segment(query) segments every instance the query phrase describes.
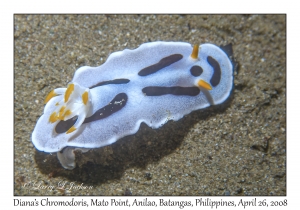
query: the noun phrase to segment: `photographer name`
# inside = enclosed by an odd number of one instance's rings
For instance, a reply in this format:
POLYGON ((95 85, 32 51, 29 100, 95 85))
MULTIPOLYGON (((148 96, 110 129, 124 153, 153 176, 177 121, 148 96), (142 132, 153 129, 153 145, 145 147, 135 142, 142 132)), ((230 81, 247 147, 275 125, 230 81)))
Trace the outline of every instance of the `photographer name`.
POLYGON ((52 191, 56 189, 61 190, 70 190, 68 191, 77 190, 89 190, 93 189, 93 186, 85 185, 84 183, 78 184, 74 182, 70 182, 64 181, 60 182, 56 185, 46 184, 43 182, 42 181, 38 182, 30 182, 32 181, 25 183, 21 186, 24 188, 31 190, 43 190, 52 191))

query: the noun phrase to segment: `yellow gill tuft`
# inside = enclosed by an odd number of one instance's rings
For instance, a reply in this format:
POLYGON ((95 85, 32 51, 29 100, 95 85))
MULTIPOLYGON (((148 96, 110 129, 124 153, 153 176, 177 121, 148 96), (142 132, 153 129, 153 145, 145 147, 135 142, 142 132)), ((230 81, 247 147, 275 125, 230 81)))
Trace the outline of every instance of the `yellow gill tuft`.
POLYGON ((57 96, 57 95, 53 89, 47 96, 45 100, 44 101, 45 104, 52 98, 56 96, 57 96))
POLYGON ((88 100, 88 93, 86 90, 82 95, 82 100, 85 105, 87 104, 88 100))
POLYGON ((69 84, 64 96, 64 102, 66 103, 69 99, 70 96, 74 90, 74 84, 69 84))

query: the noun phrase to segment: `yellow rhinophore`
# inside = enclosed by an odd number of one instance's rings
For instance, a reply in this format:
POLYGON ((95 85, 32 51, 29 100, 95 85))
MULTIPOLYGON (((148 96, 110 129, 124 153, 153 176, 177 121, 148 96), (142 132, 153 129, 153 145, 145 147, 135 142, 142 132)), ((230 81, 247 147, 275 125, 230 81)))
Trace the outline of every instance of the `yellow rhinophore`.
POLYGON ((194 45, 193 48, 192 55, 191 53, 191 58, 196 59, 198 59, 199 47, 199 45, 194 45))
POLYGON ((199 80, 198 82, 198 86, 207 90, 212 90, 212 89, 211 85, 207 82, 203 80, 199 80))

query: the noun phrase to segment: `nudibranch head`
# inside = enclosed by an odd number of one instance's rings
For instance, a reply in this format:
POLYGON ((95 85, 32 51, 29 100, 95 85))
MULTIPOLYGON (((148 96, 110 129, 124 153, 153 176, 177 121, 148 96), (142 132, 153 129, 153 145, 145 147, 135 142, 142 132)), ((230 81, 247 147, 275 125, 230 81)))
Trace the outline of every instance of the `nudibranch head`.
POLYGON ((66 134, 70 134, 77 130, 82 124, 87 116, 90 115, 90 112, 92 104, 91 96, 89 88, 85 88, 75 83, 70 83, 67 88, 59 88, 51 91, 45 99, 45 103, 47 103, 54 97, 60 95, 64 96, 59 101, 55 103, 55 109, 50 115, 49 119, 49 123, 56 123, 60 121, 65 121, 77 116, 77 119, 74 125, 66 131, 66 134))

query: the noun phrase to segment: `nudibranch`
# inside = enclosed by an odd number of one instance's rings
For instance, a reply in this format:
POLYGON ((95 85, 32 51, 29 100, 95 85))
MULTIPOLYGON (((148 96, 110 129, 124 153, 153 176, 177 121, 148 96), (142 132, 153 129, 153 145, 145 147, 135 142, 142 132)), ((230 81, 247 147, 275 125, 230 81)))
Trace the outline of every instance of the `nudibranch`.
POLYGON ((68 152, 64 156, 64 151, 68 151, 72 148, 97 148, 111 144, 123 137, 137 132, 142 122, 153 128, 159 128, 169 120, 177 121, 185 115, 193 111, 224 102, 229 96, 233 87, 233 74, 234 66, 232 60, 232 44, 220 47, 209 43, 193 46, 189 43, 179 42, 158 42, 145 43, 133 50, 126 49, 119 52, 112 53, 104 64, 98 67, 85 66, 78 69, 75 73, 73 80, 64 88, 53 89, 46 98, 44 112, 38 121, 32 134, 32 142, 38 150, 46 152, 58 152, 58 157, 64 167, 70 169, 75 167, 75 163, 68 163, 68 158, 74 162, 74 155, 68 152))

